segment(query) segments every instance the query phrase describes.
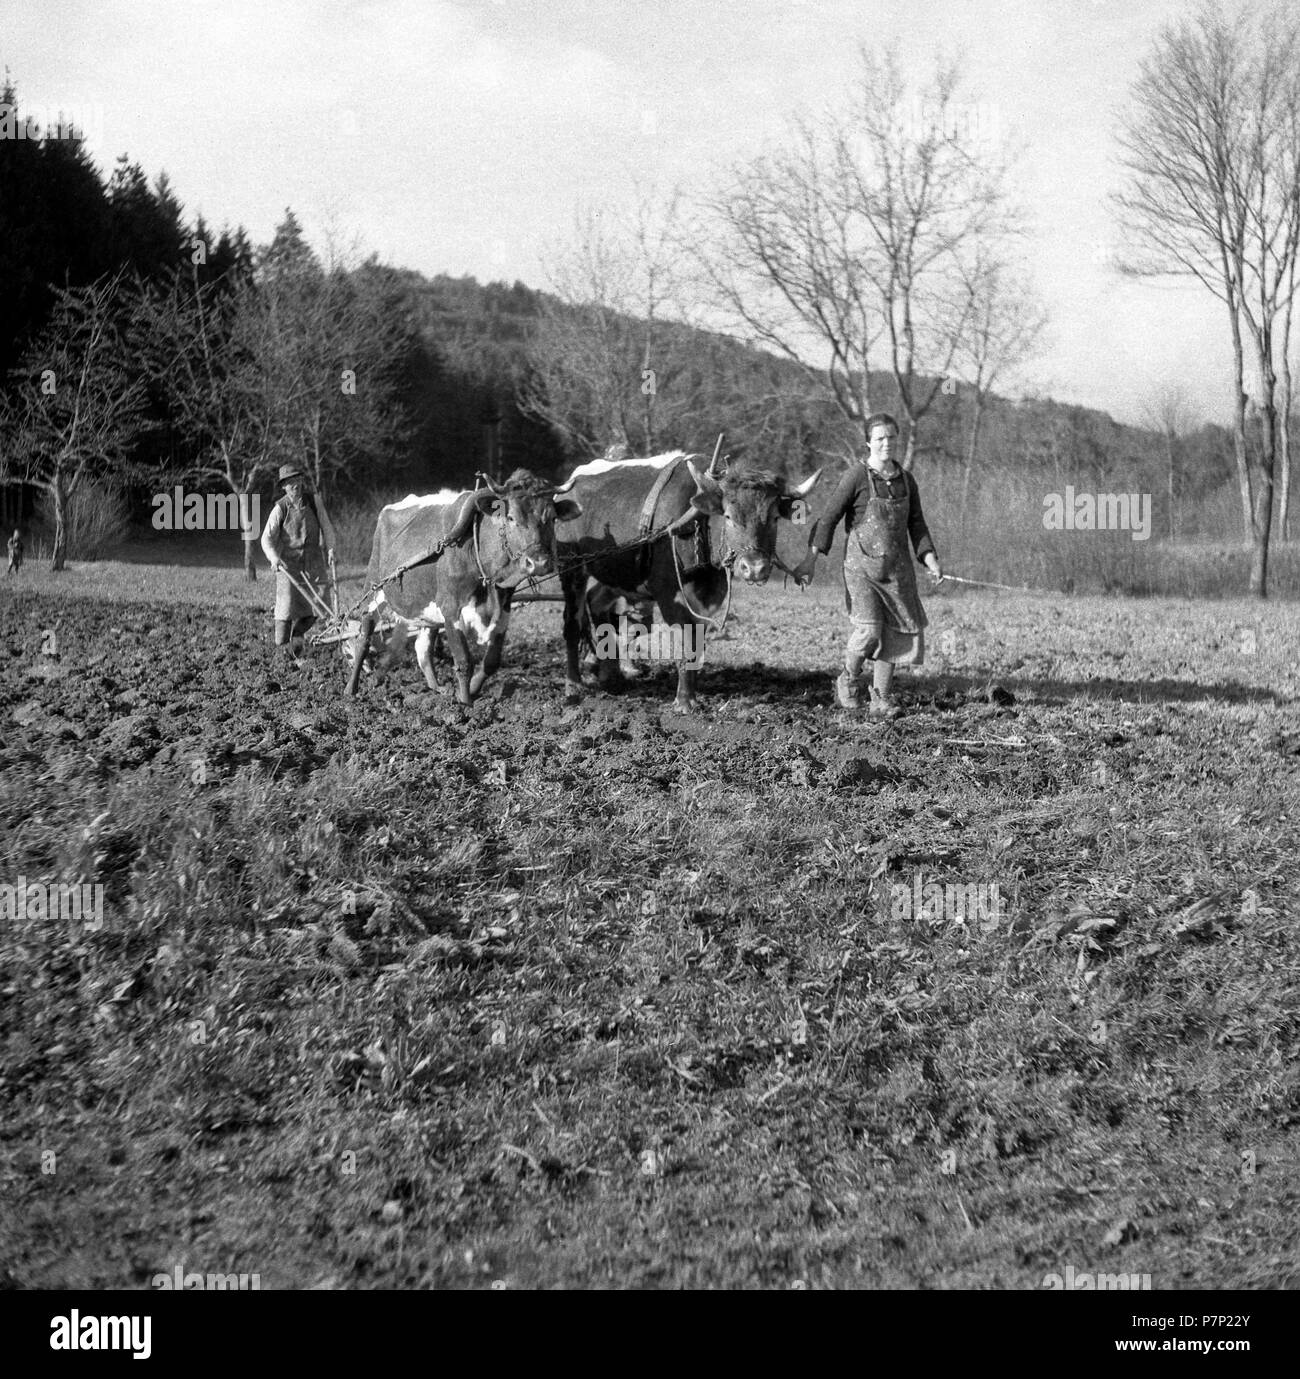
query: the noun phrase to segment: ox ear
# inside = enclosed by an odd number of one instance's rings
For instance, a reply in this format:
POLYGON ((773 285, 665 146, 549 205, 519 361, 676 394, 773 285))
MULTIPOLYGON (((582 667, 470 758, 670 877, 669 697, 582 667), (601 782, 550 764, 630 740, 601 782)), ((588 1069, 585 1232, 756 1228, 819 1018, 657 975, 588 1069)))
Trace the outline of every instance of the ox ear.
POLYGON ((693 506, 701 513, 709 515, 720 515, 724 511, 722 486, 706 473, 702 475, 690 460, 686 460, 687 466, 696 486, 696 491, 692 500, 693 506))
POLYGON ((556 520, 562 522, 572 521, 581 515, 583 510, 578 500, 571 498, 557 498, 554 502, 556 520))
POLYGON ((496 518, 505 515, 507 508, 506 500, 499 497, 488 489, 475 490, 474 497, 474 503, 480 513, 496 518))

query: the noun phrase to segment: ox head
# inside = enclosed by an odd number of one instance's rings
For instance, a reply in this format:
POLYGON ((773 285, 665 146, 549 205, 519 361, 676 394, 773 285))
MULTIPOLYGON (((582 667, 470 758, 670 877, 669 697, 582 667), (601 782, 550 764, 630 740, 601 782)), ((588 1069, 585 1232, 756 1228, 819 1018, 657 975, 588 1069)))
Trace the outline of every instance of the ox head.
POLYGON ((575 499, 563 496, 572 487, 573 481, 558 487, 543 481, 526 469, 517 469, 500 485, 485 477, 486 487, 475 492, 474 502, 494 534, 497 547, 496 560, 490 560, 485 549, 484 562, 492 568, 494 583, 512 588, 524 579, 552 574, 556 567, 554 523, 573 519, 581 514, 581 506, 575 499))
POLYGON ((710 465, 703 474, 688 460, 688 466, 696 485, 693 505, 700 512, 725 517, 728 548, 735 554, 735 574, 748 582, 762 585, 769 578, 776 555, 777 524, 780 518, 789 519, 820 477, 820 469, 797 486, 792 487, 771 471, 755 469, 732 471, 710 465))

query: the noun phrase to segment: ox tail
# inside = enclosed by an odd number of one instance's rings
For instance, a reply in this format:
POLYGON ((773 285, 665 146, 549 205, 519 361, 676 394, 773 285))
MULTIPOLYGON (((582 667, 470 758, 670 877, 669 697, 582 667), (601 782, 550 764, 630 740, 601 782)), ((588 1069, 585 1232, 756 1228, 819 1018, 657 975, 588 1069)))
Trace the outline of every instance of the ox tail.
POLYGON ((346 689, 347 696, 355 696, 375 625, 376 620, 374 614, 368 612, 363 616, 352 666, 346 689))

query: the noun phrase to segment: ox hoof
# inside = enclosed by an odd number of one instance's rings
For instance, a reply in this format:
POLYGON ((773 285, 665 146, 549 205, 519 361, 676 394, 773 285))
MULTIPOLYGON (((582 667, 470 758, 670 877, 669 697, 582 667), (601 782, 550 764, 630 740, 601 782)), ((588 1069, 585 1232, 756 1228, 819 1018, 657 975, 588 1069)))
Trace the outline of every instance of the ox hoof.
POLYGON ((672 709, 673 713, 681 715, 690 715, 698 712, 699 704, 697 699, 693 698, 689 700, 675 700, 672 709))
POLYGON ((581 704, 585 696, 583 688, 570 682, 566 684, 563 697, 565 707, 572 707, 581 704))

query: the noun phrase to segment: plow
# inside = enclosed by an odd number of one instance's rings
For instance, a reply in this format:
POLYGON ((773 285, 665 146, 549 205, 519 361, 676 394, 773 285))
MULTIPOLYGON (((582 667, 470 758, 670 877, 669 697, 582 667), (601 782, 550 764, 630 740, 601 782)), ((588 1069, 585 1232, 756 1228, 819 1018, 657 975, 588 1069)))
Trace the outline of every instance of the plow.
MULTIPOLYGON (((328 590, 323 590, 306 575, 298 577, 286 570, 284 575, 311 607, 318 621, 305 633, 305 640, 314 647, 339 647, 344 657, 351 657, 362 631, 361 609, 377 590, 370 589, 346 611, 340 611, 336 575, 331 564, 328 590)), ((534 587, 514 594, 513 605, 536 603, 563 603, 565 597, 559 592, 543 592, 540 588, 541 581, 529 581, 534 587)), ((398 623, 392 613, 378 612, 373 633, 383 642, 387 640, 398 623)), ((382 582, 386 583, 403 573, 398 571, 382 582)))

